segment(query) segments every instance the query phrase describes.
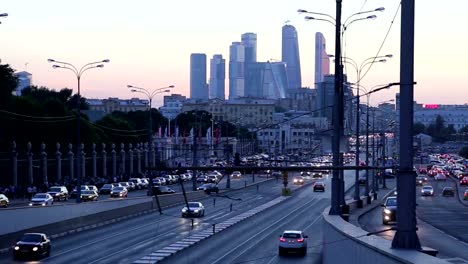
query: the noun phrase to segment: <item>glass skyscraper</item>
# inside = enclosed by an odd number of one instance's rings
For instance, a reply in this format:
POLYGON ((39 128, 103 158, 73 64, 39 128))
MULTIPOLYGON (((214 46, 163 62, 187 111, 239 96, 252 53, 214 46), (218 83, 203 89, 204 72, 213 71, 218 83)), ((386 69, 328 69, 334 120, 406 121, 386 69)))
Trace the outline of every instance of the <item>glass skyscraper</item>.
POLYGON ((318 87, 318 84, 324 81, 324 76, 329 75, 330 73, 330 60, 327 53, 326 52, 326 42, 324 37, 322 33, 318 32, 316 32, 315 39, 315 78, 314 83, 315 81, 315 87, 318 87))
POLYGON ((222 55, 216 54, 218 55, 214 55, 210 62, 210 69, 209 92, 209 98, 211 99, 216 98, 224 100, 225 98, 225 59, 223 59, 222 55))
POLYGON ((253 78, 256 78, 250 74, 248 74, 252 72, 251 69, 257 61, 257 35, 254 33, 245 33, 241 35, 241 42, 244 47, 245 60, 244 65, 244 70, 245 72, 244 77, 245 81, 244 86, 245 96, 255 96, 256 92, 256 88, 253 84, 253 78))
POLYGON ((298 39, 297 32, 294 26, 290 25, 284 25, 282 29, 282 61, 286 63, 286 67, 288 82, 288 88, 291 89, 302 88, 300 61, 298 43, 298 39))
POLYGON ((245 62, 245 51, 244 47, 241 42, 232 42, 230 49, 229 72, 229 99, 234 99, 245 96, 245 68, 244 70, 245 62))
POLYGON ((207 61, 206 54, 196 53, 192 53, 190 59, 190 99, 208 99, 208 88, 206 80, 207 78, 207 69, 206 65, 207 61))

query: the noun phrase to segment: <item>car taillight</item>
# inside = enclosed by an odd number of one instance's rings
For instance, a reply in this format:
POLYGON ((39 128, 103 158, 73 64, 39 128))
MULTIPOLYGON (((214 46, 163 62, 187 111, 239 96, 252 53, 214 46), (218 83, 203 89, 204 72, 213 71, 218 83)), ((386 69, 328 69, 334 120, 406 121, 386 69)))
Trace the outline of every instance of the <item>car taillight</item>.
POLYGON ((300 243, 304 242, 304 238, 301 238, 296 241, 299 243, 300 243))
POLYGON ((280 238, 281 243, 282 242, 286 242, 286 239, 284 238, 280 238))

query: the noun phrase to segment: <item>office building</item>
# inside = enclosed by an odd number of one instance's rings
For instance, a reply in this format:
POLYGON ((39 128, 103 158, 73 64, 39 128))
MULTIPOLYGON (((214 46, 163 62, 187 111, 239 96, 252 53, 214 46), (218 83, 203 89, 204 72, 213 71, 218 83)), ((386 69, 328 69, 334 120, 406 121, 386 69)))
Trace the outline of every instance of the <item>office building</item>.
POLYGON ((325 76, 330 74, 330 60, 327 53, 326 52, 326 42, 324 37, 322 33, 318 32, 317 32, 315 36, 315 78, 314 83, 315 81, 315 87, 317 87, 317 84, 323 82, 325 76))
POLYGON ((207 62, 206 54, 195 53, 191 54, 190 61, 190 99, 198 99, 207 100, 208 98, 207 76, 206 62, 207 62))
POLYGON ((230 48, 229 71, 229 100, 234 99, 245 96, 245 73, 244 69, 245 59, 245 51, 244 47, 241 42, 232 42, 230 48))
POLYGON ((241 42, 244 47, 245 60, 244 63, 244 72, 245 81, 244 86, 245 96, 254 97, 258 91, 258 87, 255 86, 253 82, 254 82, 255 76, 250 73, 252 73, 251 68, 256 66, 254 66, 257 61, 256 55, 257 51, 257 37, 255 33, 245 33, 241 35, 241 42))
POLYGON ((297 32, 294 26, 290 25, 284 25, 282 29, 282 61, 286 63, 286 67, 288 82, 288 88, 291 89, 302 88, 301 74, 301 70, 299 53, 298 40, 297 32))
POLYGON ((23 89, 31 86, 32 84, 32 74, 28 72, 24 71, 22 71, 14 74, 14 75, 18 77, 18 85, 16 89, 14 94, 18 96, 21 96, 22 92, 23 89))
POLYGON ((211 99, 216 98, 224 100, 225 98, 225 60, 222 55, 214 55, 210 62, 210 68, 209 91, 209 98, 211 99))

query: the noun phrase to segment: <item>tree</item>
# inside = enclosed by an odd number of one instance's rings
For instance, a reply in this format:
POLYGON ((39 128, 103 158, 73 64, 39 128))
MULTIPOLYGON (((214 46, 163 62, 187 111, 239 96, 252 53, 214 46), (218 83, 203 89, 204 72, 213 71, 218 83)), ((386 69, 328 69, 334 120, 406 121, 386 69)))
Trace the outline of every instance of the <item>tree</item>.
POLYGON ((464 146, 466 147, 464 147, 459 151, 459 155, 466 159, 468 159, 468 147, 464 146))
POLYGON ((9 104, 10 100, 11 100, 13 91, 17 88, 18 84, 18 77, 14 75, 14 70, 7 64, 0 64, 0 108, 6 109, 9 104))
POLYGON ((417 123, 415 123, 413 129, 413 135, 417 135, 421 133, 425 133, 426 129, 425 125, 419 122, 417 123))

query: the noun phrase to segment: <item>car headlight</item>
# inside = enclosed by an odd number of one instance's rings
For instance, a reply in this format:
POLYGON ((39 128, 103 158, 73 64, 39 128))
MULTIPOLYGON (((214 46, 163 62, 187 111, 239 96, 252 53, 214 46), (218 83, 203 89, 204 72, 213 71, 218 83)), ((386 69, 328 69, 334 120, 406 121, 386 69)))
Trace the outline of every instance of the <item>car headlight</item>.
POLYGON ((36 251, 38 250, 38 247, 32 247, 34 248, 31 250, 36 251))
POLYGON ((44 202, 40 205, 45 206, 46 206, 46 203, 44 202))
POLYGON ((55 196, 59 196, 61 194, 57 193, 56 192, 55 196))
POLYGON ((184 208, 183 207, 182 212, 186 213, 184 212, 187 212, 187 210, 188 209, 184 208))
POLYGON ((34 204, 30 203, 29 202, 29 206, 32 206, 34 204))
POLYGON ((388 209, 384 209, 384 213, 387 214, 391 214, 392 212, 392 211, 388 209))
POLYGON ((200 211, 197 209, 195 209, 194 212, 197 213, 200 211))
POLYGON ((21 248, 19 246, 15 246, 14 249, 15 250, 19 250, 21 248))

